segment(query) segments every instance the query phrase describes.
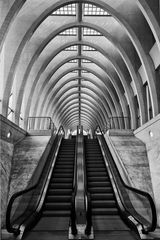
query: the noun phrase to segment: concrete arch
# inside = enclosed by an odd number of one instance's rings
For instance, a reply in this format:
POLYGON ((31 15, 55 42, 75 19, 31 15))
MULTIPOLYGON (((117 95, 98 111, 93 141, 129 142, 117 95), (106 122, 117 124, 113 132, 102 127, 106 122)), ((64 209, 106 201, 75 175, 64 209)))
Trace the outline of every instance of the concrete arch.
MULTIPOLYGON (((88 87, 84 87, 95 93, 96 96, 99 96, 99 100, 100 98, 101 100, 105 105, 105 107, 108 106, 112 113, 112 116, 116 115, 115 112, 115 107, 112 102, 111 102, 109 98, 107 98, 107 102, 103 93, 102 94, 101 96, 97 95, 100 93, 94 89, 92 89, 89 85, 88 87)), ((58 100, 59 102, 61 98, 64 97, 64 92, 65 94, 68 90, 72 90, 70 89, 78 87, 78 84, 74 84, 74 85, 71 86, 73 87, 69 87, 62 91, 59 96, 55 97, 54 102, 53 99, 51 99, 52 105, 55 104, 54 106, 56 106, 58 102, 58 100)), ((50 106, 50 102, 48 105, 50 106)), ((78 88, 77 91, 78 93, 78 88)))
MULTIPOLYGON (((48 43, 59 33, 65 30, 66 29, 73 27, 78 27, 79 25, 83 26, 90 27, 95 30, 101 32, 108 40, 112 42, 119 52, 127 66, 128 70, 129 71, 133 81, 134 81, 137 91, 137 96, 139 103, 142 118, 142 122, 146 121, 145 120, 144 103, 142 95, 141 88, 139 81, 134 70, 130 60, 125 52, 118 42, 103 29, 92 24, 82 23, 74 22, 76 23, 70 23, 63 26, 54 32, 50 34, 48 38, 42 43, 42 46, 40 46, 34 55, 26 71, 22 82, 22 86, 24 86, 32 66, 35 61, 48 43)), ((15 104, 18 106, 21 104, 22 96, 21 96, 18 97, 20 103, 15 104)), ((19 114, 20 108, 15 112, 17 112, 17 116, 19 114)), ((20 91, 21 95, 23 91, 21 87, 20 91)))
MULTIPOLYGON (((57 118, 58 118, 64 115, 66 112, 67 111, 73 108, 75 109, 75 105, 77 107, 79 107, 79 104, 78 99, 74 99, 77 101, 75 102, 76 103, 70 102, 69 103, 65 105, 65 109, 64 110, 64 105, 61 110, 58 110, 57 114, 57 118), (62 113, 62 114, 59 113, 63 112, 62 113)), ((89 105, 89 101, 87 104, 83 102, 82 101, 81 99, 81 106, 85 105, 85 108, 90 109, 91 112, 95 111, 93 112, 97 113, 97 118, 98 116, 99 122, 103 123, 102 122, 106 123, 105 122, 105 118, 103 118, 102 112, 100 113, 97 111, 100 109, 94 108, 96 107, 92 104, 90 103, 89 105)))
POLYGON ((137 5, 138 3, 139 9, 140 9, 149 25, 152 32, 157 43, 157 45, 160 53, 160 24, 159 26, 158 22, 150 8, 147 2, 148 1, 142 0, 137 0, 137 5))
MULTIPOLYGON (((91 121, 90 116, 86 115, 88 114, 82 113, 81 119, 84 119, 86 122, 88 119, 89 126, 93 126, 91 127, 94 128, 97 126, 97 122, 93 121, 93 118, 91 121)), ((63 121, 65 122, 62 122, 62 125, 66 125, 66 123, 68 123, 74 119, 75 121, 78 117, 78 113, 74 113, 70 116, 68 116, 68 118, 63 121)))
MULTIPOLYGON (((62 83, 60 87, 56 89, 56 91, 52 94, 52 98, 54 98, 60 91, 64 86, 72 81, 75 81, 75 78, 69 78, 71 79, 67 79, 63 84, 62 83)), ((105 97, 105 90, 106 90, 108 95, 110 94, 108 91, 107 87, 105 86, 106 89, 101 88, 101 86, 100 86, 94 81, 90 78, 82 77, 84 81, 85 80, 89 81, 93 84, 98 88, 100 88, 104 95, 105 97)), ((111 97, 112 100, 117 107, 118 108, 118 104, 119 106, 119 108, 121 108, 121 104, 120 106, 119 103, 117 102, 114 96, 114 94, 112 94, 111 97)), ((46 94, 49 95, 49 92, 46 94)), ((50 88, 53 89, 53 87, 50 88)), ((118 109, 116 110, 120 111, 118 109)), ((49 104, 50 106, 50 101, 49 104)), ((111 90, 110 91, 111 93, 111 90)))
MULTIPOLYGON (((86 115, 90 120, 90 122, 95 123, 93 124, 98 123, 96 118, 95 119, 95 115, 93 113, 86 109, 82 109, 84 110, 81 110, 81 115, 86 114, 86 115)), ((74 114, 76 114, 77 111, 79 115, 79 110, 77 109, 78 110, 73 110, 73 109, 69 111, 63 116, 64 117, 60 119, 60 122, 64 123, 62 122, 64 122, 74 114)), ((100 122, 99 123, 101 126, 102 126, 100 122)))
POLYGON ((4 42, 10 27, 11 27, 12 24, 16 16, 21 9, 24 4, 27 1, 25 0, 15 0, 10 9, 4 20, 0 29, 0 53, 3 46, 4 42))
MULTIPOLYGON (((152 75, 150 69, 149 65, 146 65, 146 70, 148 78, 151 76, 151 80, 147 79, 149 80, 147 81, 151 81, 150 85, 151 92, 152 104, 152 106, 154 115, 155 115, 157 111, 156 112, 157 106, 157 104, 154 104, 153 103, 157 103, 155 99, 156 99, 156 96, 153 98, 153 92, 154 92, 155 95, 156 95, 155 92, 156 93, 156 89, 155 89, 154 85, 154 81, 152 81, 153 79, 154 80, 152 75), (147 72, 147 68, 149 69, 148 72, 147 72), (155 91, 152 91, 154 90, 155 90, 155 91), (153 106, 155 105, 155 107, 153 106)), ((105 6, 104 3, 102 1, 98 2, 96 0, 97 4, 96 2, 97 6, 98 4, 102 5, 106 7, 107 7, 106 3, 105 6)), ((90 2, 94 4, 96 3, 92 1, 87 1, 90 2)), ((143 57, 144 61, 145 60, 144 56, 141 56, 141 58, 143 57)), ((68 4, 68 1, 64 1, 67 2, 68 4)), ((128 29, 127 29, 128 31, 130 30, 128 29)), ((139 55, 141 55, 140 52, 139 55)), ((116 17, 118 17, 117 15, 116 17)), ((145 63, 145 61, 143 62, 145 63)), ((145 64, 143 65, 145 66, 145 64)), ((138 46, 137 47, 138 49, 138 46)))
MULTIPOLYGON (((93 111, 93 109, 92 108, 87 106, 88 105, 82 105, 84 106, 83 108, 81 103, 81 112, 82 110, 85 111, 89 113, 90 111, 92 118, 95 118, 95 116, 98 120, 98 122, 102 127, 104 123, 105 125, 105 123, 101 118, 99 112, 98 114, 98 109, 97 111, 93 111)), ((79 104, 77 103, 75 107, 75 105, 71 106, 64 110, 60 116, 59 117, 60 121, 64 121, 63 120, 69 112, 73 112, 77 110, 79 108, 79 104)))
MULTIPOLYGON (((42 104, 43 109, 44 108, 44 104, 42 104)), ((42 109, 41 110, 42 112, 42 109)))
MULTIPOLYGON (((88 95, 84 96, 81 96, 81 98, 82 104, 84 100, 85 102, 86 100, 87 104, 92 104, 92 107, 95 108, 99 109, 101 112, 102 117, 103 115, 104 121, 107 121, 108 117, 108 113, 106 112, 106 108, 104 108, 103 103, 101 101, 97 101, 92 97, 94 96, 88 95)), ((73 96, 72 98, 69 94, 67 97, 66 96, 64 101, 60 101, 60 102, 57 107, 57 110, 58 108, 60 112, 61 111, 61 107, 62 109, 65 104, 66 106, 73 100, 71 99, 76 99, 77 101, 77 92, 71 95, 73 96)), ((54 116, 52 114, 52 109, 48 112, 50 117, 51 114, 53 119, 54 116)), ((55 121, 56 123, 56 118, 55 121)))
MULTIPOLYGON (((74 45, 85 45, 93 47, 103 54, 104 56, 108 58, 109 57, 109 59, 112 63, 112 64, 118 75, 121 80, 122 83, 124 87, 127 94, 128 102, 129 100, 129 105, 131 109, 131 113, 133 124, 133 129, 136 125, 135 112, 134 108, 133 99, 133 92, 129 91, 129 87, 131 91, 131 87, 128 86, 126 81, 124 77, 123 78, 123 73, 121 71, 118 66, 113 59, 110 59, 110 58, 107 53, 106 55, 103 50, 98 46, 92 43, 92 44, 89 43, 85 41, 85 42, 74 41, 73 43, 66 44, 61 48, 56 50, 54 54, 55 57, 60 51, 61 51, 67 47, 74 45)), ((26 105, 30 105, 34 89, 35 89, 36 84, 34 84, 34 85, 30 92, 29 99, 29 103, 26 105)), ((41 69, 42 69, 46 68, 49 63, 53 57, 52 55, 47 61, 47 63, 44 63, 41 69)), ((38 74, 37 73, 36 81, 34 83, 38 81, 40 72, 40 70, 38 74)), ((27 110, 29 107, 30 106, 27 106, 27 110)))
MULTIPOLYGON (((84 96, 85 94, 87 101, 89 96, 90 99, 89 100, 93 99, 91 100, 94 101, 95 104, 98 104, 99 107, 103 109, 107 117, 106 120, 112 115, 111 112, 110 107, 109 109, 108 105, 104 106, 104 102, 100 99, 102 98, 94 99, 95 94, 87 93, 83 90, 82 89, 81 94, 82 98, 84 99, 84 98, 83 94, 84 96)), ((65 99, 62 98, 58 103, 56 103, 55 109, 59 109, 59 108, 65 99)), ((49 111, 48 109, 48 113, 53 112, 54 112, 54 109, 52 105, 51 104, 49 111)), ((74 95, 77 94, 77 91, 75 91, 71 93, 74 95)), ((66 99, 70 97, 69 93, 65 98, 66 98, 66 99)))
MULTIPOLYGON (((127 111, 126 108, 127 104, 125 100, 123 93, 122 95, 121 93, 116 82, 112 76, 111 77, 109 73, 106 73, 106 74, 109 78, 110 81, 113 85, 117 94, 123 110, 124 115, 127 115, 127 111)), ((64 75, 65 74, 61 74, 53 83, 50 88, 46 95, 48 96, 51 90, 54 89, 54 88, 59 81, 64 75)), ((102 66, 102 65, 91 58, 89 57, 85 57, 86 56, 82 57, 82 58, 93 61, 94 62, 105 71, 107 70, 102 66)), ((36 103, 35 101, 35 106, 36 106, 33 110, 34 115, 35 114, 37 109, 37 105, 38 105, 39 100, 38 97, 36 103)), ((106 80, 101 77, 100 79, 100 75, 98 76, 97 76, 106 86, 106 80)), ((76 59, 79 57, 77 56, 73 57, 71 57, 67 58, 67 61, 71 60, 76 59)), ((42 85, 38 95, 42 95, 43 92, 41 91, 44 89, 44 85, 42 85)), ((63 65, 64 62, 65 64, 65 60, 63 60, 61 64, 60 63, 58 67, 56 67, 57 70, 59 66, 63 65)), ((52 75, 52 72, 47 79, 47 83, 48 82, 48 78, 50 79, 52 75)), ((54 68, 53 71, 54 72, 55 72, 54 68)), ((113 94, 112 94, 113 96, 115 95, 113 94)), ((42 104, 43 106, 43 103, 42 104)))
MULTIPOLYGON (((72 129, 75 125, 75 130, 79 124, 79 122, 75 116, 72 120, 67 123, 64 124, 65 127, 69 129, 71 127, 72 129)), ((95 130, 95 126, 90 123, 88 119, 86 119, 82 118, 81 121, 81 122, 83 126, 87 126, 87 129, 85 130, 90 129, 93 131, 95 130)))
MULTIPOLYGON (((99 109, 100 113, 100 115, 99 113, 102 122, 106 122, 105 121, 106 118, 105 118, 101 109, 95 107, 95 105, 93 103, 86 100, 86 102, 84 101, 82 101, 83 100, 81 96, 81 98, 81 104, 85 104, 86 105, 96 112, 97 110, 97 113, 99 109)), ((67 108, 71 108, 69 107, 73 105, 71 104, 78 104, 77 98, 75 98, 73 103, 73 100, 68 102, 66 105, 63 101, 63 105, 59 107, 61 108, 59 110, 58 108, 57 116, 57 118, 60 114, 65 104, 66 109, 67 108)))
MULTIPOLYGON (((117 112, 118 111, 119 113, 119 110, 116 105, 116 108, 114 102, 111 102, 111 99, 107 97, 107 101, 106 103, 105 97, 106 99, 106 97, 103 91, 101 89, 102 95, 100 98, 102 98, 105 104, 107 105, 107 103, 108 101, 108 103, 111 109, 113 105, 117 112), (103 95, 103 99, 102 97, 103 95)), ((60 95, 60 97, 55 97, 55 99, 53 103, 51 104, 56 103, 57 103, 59 99, 67 90, 67 87, 60 95)), ((50 105, 53 100, 51 97, 49 104, 48 102, 47 106, 48 104, 50 107, 50 105)), ((79 86, 76 84, 71 87, 75 86, 79 86)), ((43 112, 43 109, 41 109, 41 112, 43 112)), ((68 90, 71 89, 69 86, 68 90)), ((96 95, 98 96, 98 91, 96 95)), ((91 87, 87 87, 90 88, 91 90, 91 87)))

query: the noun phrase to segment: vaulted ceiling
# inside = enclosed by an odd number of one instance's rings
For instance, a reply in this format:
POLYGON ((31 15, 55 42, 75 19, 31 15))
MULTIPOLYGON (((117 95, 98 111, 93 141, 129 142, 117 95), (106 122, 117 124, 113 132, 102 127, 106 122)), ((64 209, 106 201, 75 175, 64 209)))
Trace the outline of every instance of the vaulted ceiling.
POLYGON ((126 122, 122 123, 119 117, 129 117, 131 121, 131 128, 136 128, 143 124, 160 112, 160 11, 159 0, 91 0, 87 1, 59 0, 0 0, 0 7, 1 11, 0 18, 1 22, 0 35, 1 59, 0 74, 2 86, 1 91, 1 113, 20 126, 26 128, 28 116, 51 116, 56 127, 63 125, 65 129, 76 129, 77 125, 83 125, 84 129, 95 129, 98 124, 103 129, 111 118, 116 118, 115 127, 121 128, 126 122))

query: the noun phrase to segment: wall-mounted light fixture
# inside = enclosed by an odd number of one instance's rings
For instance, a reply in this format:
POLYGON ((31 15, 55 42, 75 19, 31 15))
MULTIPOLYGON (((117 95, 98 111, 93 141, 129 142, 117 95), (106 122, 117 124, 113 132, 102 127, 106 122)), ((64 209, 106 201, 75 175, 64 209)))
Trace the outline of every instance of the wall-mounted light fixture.
POLYGON ((7 138, 11 138, 12 133, 11 132, 10 130, 7 134, 7 138))
POLYGON ((153 133, 150 129, 149 134, 150 135, 148 136, 153 137, 153 133))

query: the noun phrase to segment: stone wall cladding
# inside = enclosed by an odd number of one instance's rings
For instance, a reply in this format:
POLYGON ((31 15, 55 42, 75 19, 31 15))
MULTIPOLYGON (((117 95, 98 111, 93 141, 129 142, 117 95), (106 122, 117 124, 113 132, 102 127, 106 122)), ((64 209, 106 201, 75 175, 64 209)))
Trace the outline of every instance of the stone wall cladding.
POLYGON ((38 164, 41 157, 50 138, 50 136, 28 136, 23 140, 16 145, 15 147, 12 166, 11 173, 11 180, 9 193, 9 197, 10 197, 16 192, 25 189, 29 183, 30 180, 38 164))
POLYGON ((27 133, 12 122, 10 121, 6 118, 4 116, 0 115, 0 161, 1 167, 0 165, 1 177, 0 191, 1 193, 1 226, 4 227, 5 223, 5 218, 6 210, 8 199, 8 194, 10 177, 12 162, 13 153, 14 149, 14 145, 19 141, 25 137, 27 133), (8 133, 11 135, 7 137, 8 133))
POLYGON ((22 129, 12 122, 10 121, 2 115, 0 113, 0 138, 7 142, 14 144, 15 144, 22 139, 27 135, 27 132, 22 129), (10 137, 7 137, 7 135, 10 131, 10 137))
POLYGON ((0 140, 0 157, 1 181, 0 187, 1 203, 1 216, 0 214, 1 222, 1 226, 2 228, 5 224, 5 217, 7 204, 8 196, 9 180, 10 176, 12 159, 14 146, 12 143, 9 143, 1 139, 0 140))
POLYGON ((134 136, 127 136, 123 135, 125 136, 111 136, 111 139, 126 169, 131 180, 136 188, 141 189, 148 192, 153 196, 152 185, 150 172, 149 165, 146 148, 144 143, 134 136))
POLYGON ((151 175, 152 182, 153 188, 154 198, 156 205, 157 212, 158 218, 158 224, 160 227, 160 114, 145 124, 141 127, 134 131, 135 135, 135 136, 142 140, 146 145, 147 153, 151 175))

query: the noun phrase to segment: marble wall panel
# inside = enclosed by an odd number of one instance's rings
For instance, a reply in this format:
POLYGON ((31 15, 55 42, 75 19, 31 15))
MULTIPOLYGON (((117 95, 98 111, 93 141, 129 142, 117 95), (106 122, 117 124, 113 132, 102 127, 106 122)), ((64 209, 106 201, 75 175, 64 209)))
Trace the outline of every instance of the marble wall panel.
POLYGON ((0 161, 1 179, 0 187, 1 205, 1 216, 0 214, 1 222, 1 227, 3 228, 5 224, 5 218, 7 203, 8 195, 9 181, 11 168, 13 152, 14 147, 12 143, 9 143, 1 139, 0 140, 0 161))
POLYGON ((50 136, 28 136, 23 140, 16 145, 15 148, 14 152, 13 161, 11 172, 11 181, 10 185, 9 196, 14 195, 12 194, 16 192, 22 190, 26 188, 35 170, 44 151, 50 138, 50 136))
POLYGON ((122 135, 124 136, 110 136, 111 139, 113 144, 125 167, 131 180, 136 188, 141 189, 148 192, 153 196, 152 185, 150 172, 149 165, 146 148, 145 144, 140 140, 137 138, 133 136, 128 136, 122 135))
POLYGON ((154 118, 135 131, 135 136, 143 141, 146 145, 147 153, 151 175, 153 189, 155 204, 156 202, 156 206, 158 217, 158 224, 160 227, 160 114, 154 118))

